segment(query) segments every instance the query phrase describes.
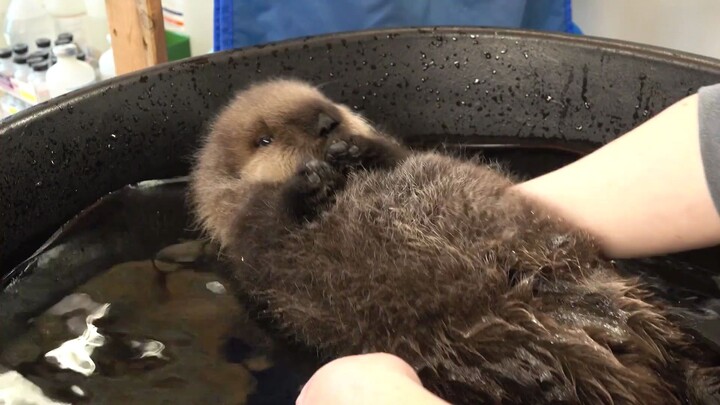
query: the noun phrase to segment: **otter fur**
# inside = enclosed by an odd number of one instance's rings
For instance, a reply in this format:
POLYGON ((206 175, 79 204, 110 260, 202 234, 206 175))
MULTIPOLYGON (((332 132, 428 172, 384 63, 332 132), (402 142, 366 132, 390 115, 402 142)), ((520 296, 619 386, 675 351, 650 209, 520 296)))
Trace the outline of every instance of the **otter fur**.
POLYGON ((720 367, 696 348, 692 338, 671 321, 639 281, 619 274, 600 254, 593 238, 508 190, 514 181, 496 168, 430 151, 412 151, 343 105, 335 103, 310 84, 294 79, 273 79, 244 88, 216 117, 199 151, 191 176, 189 197, 199 223, 233 265, 235 277, 244 292, 261 305, 284 333, 330 357, 380 351, 396 354, 414 366, 427 389, 454 403, 533 404, 671 404, 720 402, 720 367))

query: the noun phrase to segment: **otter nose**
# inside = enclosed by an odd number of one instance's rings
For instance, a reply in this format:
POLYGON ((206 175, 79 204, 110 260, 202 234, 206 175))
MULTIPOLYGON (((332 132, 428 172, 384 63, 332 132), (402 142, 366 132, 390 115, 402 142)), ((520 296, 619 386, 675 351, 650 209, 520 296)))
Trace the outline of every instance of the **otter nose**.
POLYGON ((338 126, 339 122, 330 116, 322 112, 318 114, 317 128, 317 132, 318 136, 323 137, 327 136, 338 126))

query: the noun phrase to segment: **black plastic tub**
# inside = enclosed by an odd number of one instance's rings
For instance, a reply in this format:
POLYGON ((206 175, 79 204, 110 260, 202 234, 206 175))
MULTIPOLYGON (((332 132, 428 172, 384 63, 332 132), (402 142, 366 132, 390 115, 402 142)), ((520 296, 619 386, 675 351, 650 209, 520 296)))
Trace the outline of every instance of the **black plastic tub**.
MULTIPOLYGON (((179 276, 192 277, 199 286, 188 293, 209 295, 206 289, 221 272, 210 262, 204 271, 166 274, 152 261, 169 246, 198 236, 188 226, 190 219, 184 204, 185 185, 181 177, 187 174, 191 156, 207 122, 235 91, 251 82, 273 76, 295 76, 316 83, 335 100, 346 103, 417 147, 457 147, 509 162, 512 168, 526 176, 535 176, 572 161, 633 128, 699 87, 720 82, 720 61, 662 49, 600 39, 525 31, 467 28, 374 31, 316 37, 220 53, 164 65, 96 85, 26 111, 0 124, 0 374, 8 367, 17 370, 56 400, 107 403, 161 402, 186 403, 250 395, 248 403, 293 403, 299 388, 319 365, 314 356, 266 334, 250 313, 232 309, 241 303, 235 296, 218 295, 203 304, 172 295, 179 276), (43 356, 47 339, 58 339, 45 310, 73 292, 92 290, 100 302, 112 302, 113 312, 101 327, 111 343, 95 354, 100 372, 89 378, 50 366, 43 356), (143 373, 126 372, 135 359, 117 343, 134 336, 152 337, 168 344, 172 362, 142 362, 143 373), (185 334, 173 335, 190 324, 171 324, 199 306, 192 328, 199 336, 226 327, 209 364, 185 334), (132 323, 130 335, 124 322, 143 312, 163 321, 152 333, 144 329, 153 323, 132 323), (238 369, 239 362, 247 366, 241 374, 215 375, 214 385, 203 380, 205 374, 238 369), (275 364, 268 369, 247 364, 258 352, 275 364), (246 391, 250 373, 257 384, 255 392, 246 391), (78 399, 75 383, 91 395, 78 399), (133 186, 126 185, 154 179, 172 179, 133 186)), ((617 263, 620 267, 643 276, 655 291, 665 297, 690 331, 720 351, 720 250, 712 248, 667 257, 617 263)))
POLYGON ((59 226, 104 195, 132 182, 183 175, 188 172, 189 158, 206 123, 235 90, 255 80, 286 74, 318 83, 332 97, 355 108, 411 142, 432 145, 444 142, 467 144, 536 144, 587 152, 625 132, 701 86, 720 82, 720 61, 664 49, 602 39, 526 31, 471 28, 440 28, 436 29, 400 29, 329 35, 213 54, 159 66, 93 86, 20 113, 0 125, 0 275, 8 282, 10 269, 35 251, 59 226))

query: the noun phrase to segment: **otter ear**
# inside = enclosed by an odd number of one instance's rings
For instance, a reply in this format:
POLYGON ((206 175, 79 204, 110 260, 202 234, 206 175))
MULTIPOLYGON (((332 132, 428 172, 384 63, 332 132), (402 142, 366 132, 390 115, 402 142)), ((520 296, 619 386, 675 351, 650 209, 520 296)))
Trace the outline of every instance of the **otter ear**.
POLYGON ((318 136, 323 137, 327 136, 338 126, 339 122, 324 112, 320 112, 318 115, 317 128, 317 132, 318 136))

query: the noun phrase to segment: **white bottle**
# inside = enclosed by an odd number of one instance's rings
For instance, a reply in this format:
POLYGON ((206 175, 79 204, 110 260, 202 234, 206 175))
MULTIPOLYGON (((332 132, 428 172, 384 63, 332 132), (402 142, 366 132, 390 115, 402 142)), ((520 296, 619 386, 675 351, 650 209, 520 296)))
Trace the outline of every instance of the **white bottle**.
MULTIPOLYGON (((112 47, 102 53, 99 59, 99 75, 101 80, 105 80, 116 76, 116 72, 115 68, 113 51, 112 47)), ((110 36, 108 33, 107 37, 107 41, 111 42, 110 36)))
POLYGON ((50 97, 56 97, 88 85, 94 82, 96 78, 95 72, 91 65, 76 58, 78 50, 75 44, 71 43, 53 47, 53 52, 57 58, 57 62, 48 69, 47 74, 47 83, 50 97))
POLYGON ((12 0, 9 5, 6 16, 5 37, 7 43, 10 44, 22 43, 33 44, 36 38, 45 37, 54 37, 55 33, 54 23, 52 17, 47 12, 39 0, 12 0))
POLYGON ((49 61, 44 61, 33 65, 33 71, 29 74, 28 79, 29 83, 33 86, 35 93, 37 97, 37 102, 42 102, 47 100, 50 98, 49 94, 49 90, 47 85, 46 76, 49 66, 49 61))
POLYGON ((17 80, 21 82, 27 81, 27 77, 30 72, 29 66, 27 64, 27 55, 18 55, 13 58, 13 64, 14 68, 13 77, 17 80))
POLYGON ((6 77, 12 77, 14 73, 14 68, 12 58, 12 50, 9 48, 0 49, 0 74, 6 77))

